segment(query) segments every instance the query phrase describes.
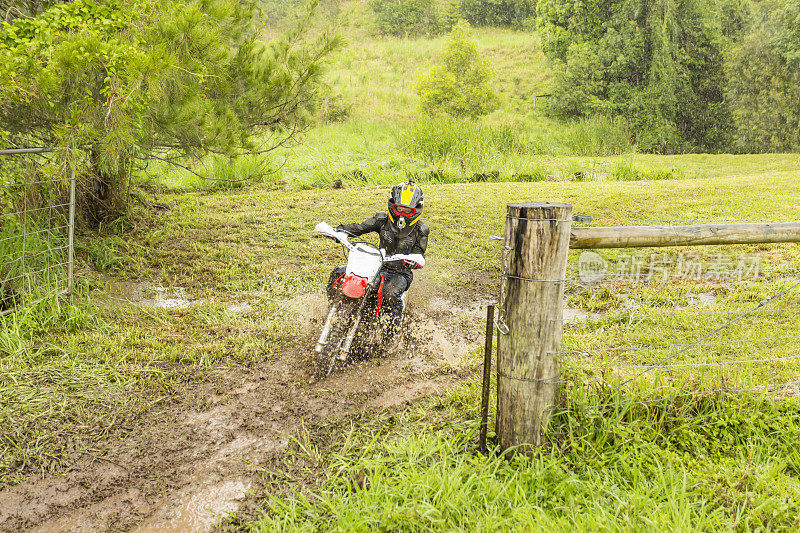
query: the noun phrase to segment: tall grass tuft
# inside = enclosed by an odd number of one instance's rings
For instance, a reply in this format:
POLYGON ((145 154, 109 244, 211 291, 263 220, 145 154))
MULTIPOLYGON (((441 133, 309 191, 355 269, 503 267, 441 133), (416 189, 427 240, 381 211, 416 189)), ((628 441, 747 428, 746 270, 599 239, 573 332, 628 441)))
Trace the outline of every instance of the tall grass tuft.
POLYGON ((620 155, 635 152, 636 148, 631 141, 631 134, 629 126, 625 120, 620 118, 612 119, 601 115, 585 119, 563 123, 554 133, 560 155, 579 156, 607 156, 620 155))
POLYGON ((414 122, 406 129, 399 134, 398 145, 405 154, 432 166, 443 167, 453 166, 472 169, 476 169, 494 162, 494 157, 498 155, 524 154, 529 145, 525 136, 508 124, 494 127, 466 119, 461 119, 444 116, 422 118, 414 122))
POLYGON ((613 180, 622 181, 666 180, 671 179, 683 179, 685 176, 683 169, 675 167, 671 169, 643 169, 624 161, 617 164, 612 171, 609 178, 613 180))

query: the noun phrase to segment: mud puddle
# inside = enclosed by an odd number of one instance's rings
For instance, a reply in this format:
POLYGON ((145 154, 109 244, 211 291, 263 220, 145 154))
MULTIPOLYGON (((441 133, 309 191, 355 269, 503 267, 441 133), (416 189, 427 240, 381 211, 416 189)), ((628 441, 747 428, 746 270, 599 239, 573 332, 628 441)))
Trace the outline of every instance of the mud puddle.
MULTIPOLYGON (((195 306, 214 302, 214 299, 197 298, 190 294, 186 288, 177 286, 171 287, 164 287, 147 283, 113 281, 108 283, 107 288, 108 305, 131 305, 147 307, 153 309, 176 310, 185 310, 195 306)), ((261 296, 256 292, 237 296, 224 304, 226 313, 233 315, 245 315, 254 309, 254 300, 261 296)))
POLYGON ((225 516, 238 510, 240 504, 250 486, 250 479, 234 479, 206 485, 194 490, 175 500, 160 503, 158 507, 170 509, 162 516, 154 516, 132 530, 135 533, 176 533, 209 531, 225 516))
POLYGON ((155 309, 188 309, 195 302, 183 287, 175 287, 167 288, 147 283, 123 282, 113 281, 108 284, 107 295, 112 305, 122 305, 126 304, 139 305, 155 309))
MULTIPOLYGON (((0 531, 31 530, 45 532, 85 531, 194 532, 210 531, 223 515, 237 511, 256 481, 250 472, 252 466, 266 463, 288 445, 290 437, 305 425, 322 424, 365 409, 392 409, 454 387, 479 364, 470 360, 470 350, 478 347, 485 314, 484 302, 473 299, 457 305, 445 298, 433 299, 418 295, 411 300, 404 326, 408 331, 399 352, 354 363, 324 381, 311 380, 311 350, 328 304, 321 293, 298 296, 285 305, 295 312, 299 344, 256 368, 231 370, 192 391, 205 407, 196 411, 171 411, 142 422, 140 431, 120 441, 99 444, 93 459, 79 462, 63 476, 44 476, 0 491, 0 531)), ((188 293, 157 291, 150 296, 194 302, 188 293)))

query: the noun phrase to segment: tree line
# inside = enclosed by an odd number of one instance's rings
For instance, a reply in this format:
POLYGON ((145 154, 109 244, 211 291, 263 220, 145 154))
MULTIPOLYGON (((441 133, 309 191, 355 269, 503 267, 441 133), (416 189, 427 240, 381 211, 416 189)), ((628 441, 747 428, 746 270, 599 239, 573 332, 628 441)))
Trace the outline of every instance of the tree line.
POLYGON ((725 0, 713 3, 703 0, 624 0, 613 2, 598 0, 540 0, 537 11, 544 49, 555 67, 555 83, 548 110, 557 117, 568 118, 599 114, 623 117, 629 121, 640 149, 656 152, 708 151, 717 152, 765 152, 798 150, 800 141, 800 3, 796 0, 725 0))
POLYGON ((545 108, 552 117, 570 119, 604 116, 627 123, 637 147, 644 151, 666 153, 694 151, 725 152, 776 152, 800 150, 800 0, 507 0, 371 0, 378 32, 389 35, 431 35, 450 30, 459 18, 468 20, 474 25, 505 25, 538 32, 555 74, 552 93, 545 108))

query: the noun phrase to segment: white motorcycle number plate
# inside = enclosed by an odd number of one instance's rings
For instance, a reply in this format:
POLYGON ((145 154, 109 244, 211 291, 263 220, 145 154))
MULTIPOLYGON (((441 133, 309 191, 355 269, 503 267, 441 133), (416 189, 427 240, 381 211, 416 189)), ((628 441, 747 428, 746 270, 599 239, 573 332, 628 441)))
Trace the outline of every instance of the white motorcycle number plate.
POLYGON ((377 250, 370 248, 363 247, 359 244, 349 252, 346 273, 351 274, 368 279, 371 282, 379 272, 382 265, 382 257, 378 254, 377 250))

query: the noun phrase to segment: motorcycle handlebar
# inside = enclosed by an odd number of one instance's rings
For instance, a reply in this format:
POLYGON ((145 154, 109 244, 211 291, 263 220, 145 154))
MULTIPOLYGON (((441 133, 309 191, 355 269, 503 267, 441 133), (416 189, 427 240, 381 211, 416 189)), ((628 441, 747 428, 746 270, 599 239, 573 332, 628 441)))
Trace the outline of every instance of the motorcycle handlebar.
MULTIPOLYGON (((425 267, 425 260, 423 254, 397 254, 387 257, 385 255, 385 250, 381 249, 380 253, 383 257, 383 263, 403 261, 404 265, 417 269, 425 267)), ((337 231, 326 222, 321 222, 316 225, 315 230, 319 234, 333 239, 339 242, 351 250, 355 247, 350 243, 346 233, 341 231, 337 231)))

